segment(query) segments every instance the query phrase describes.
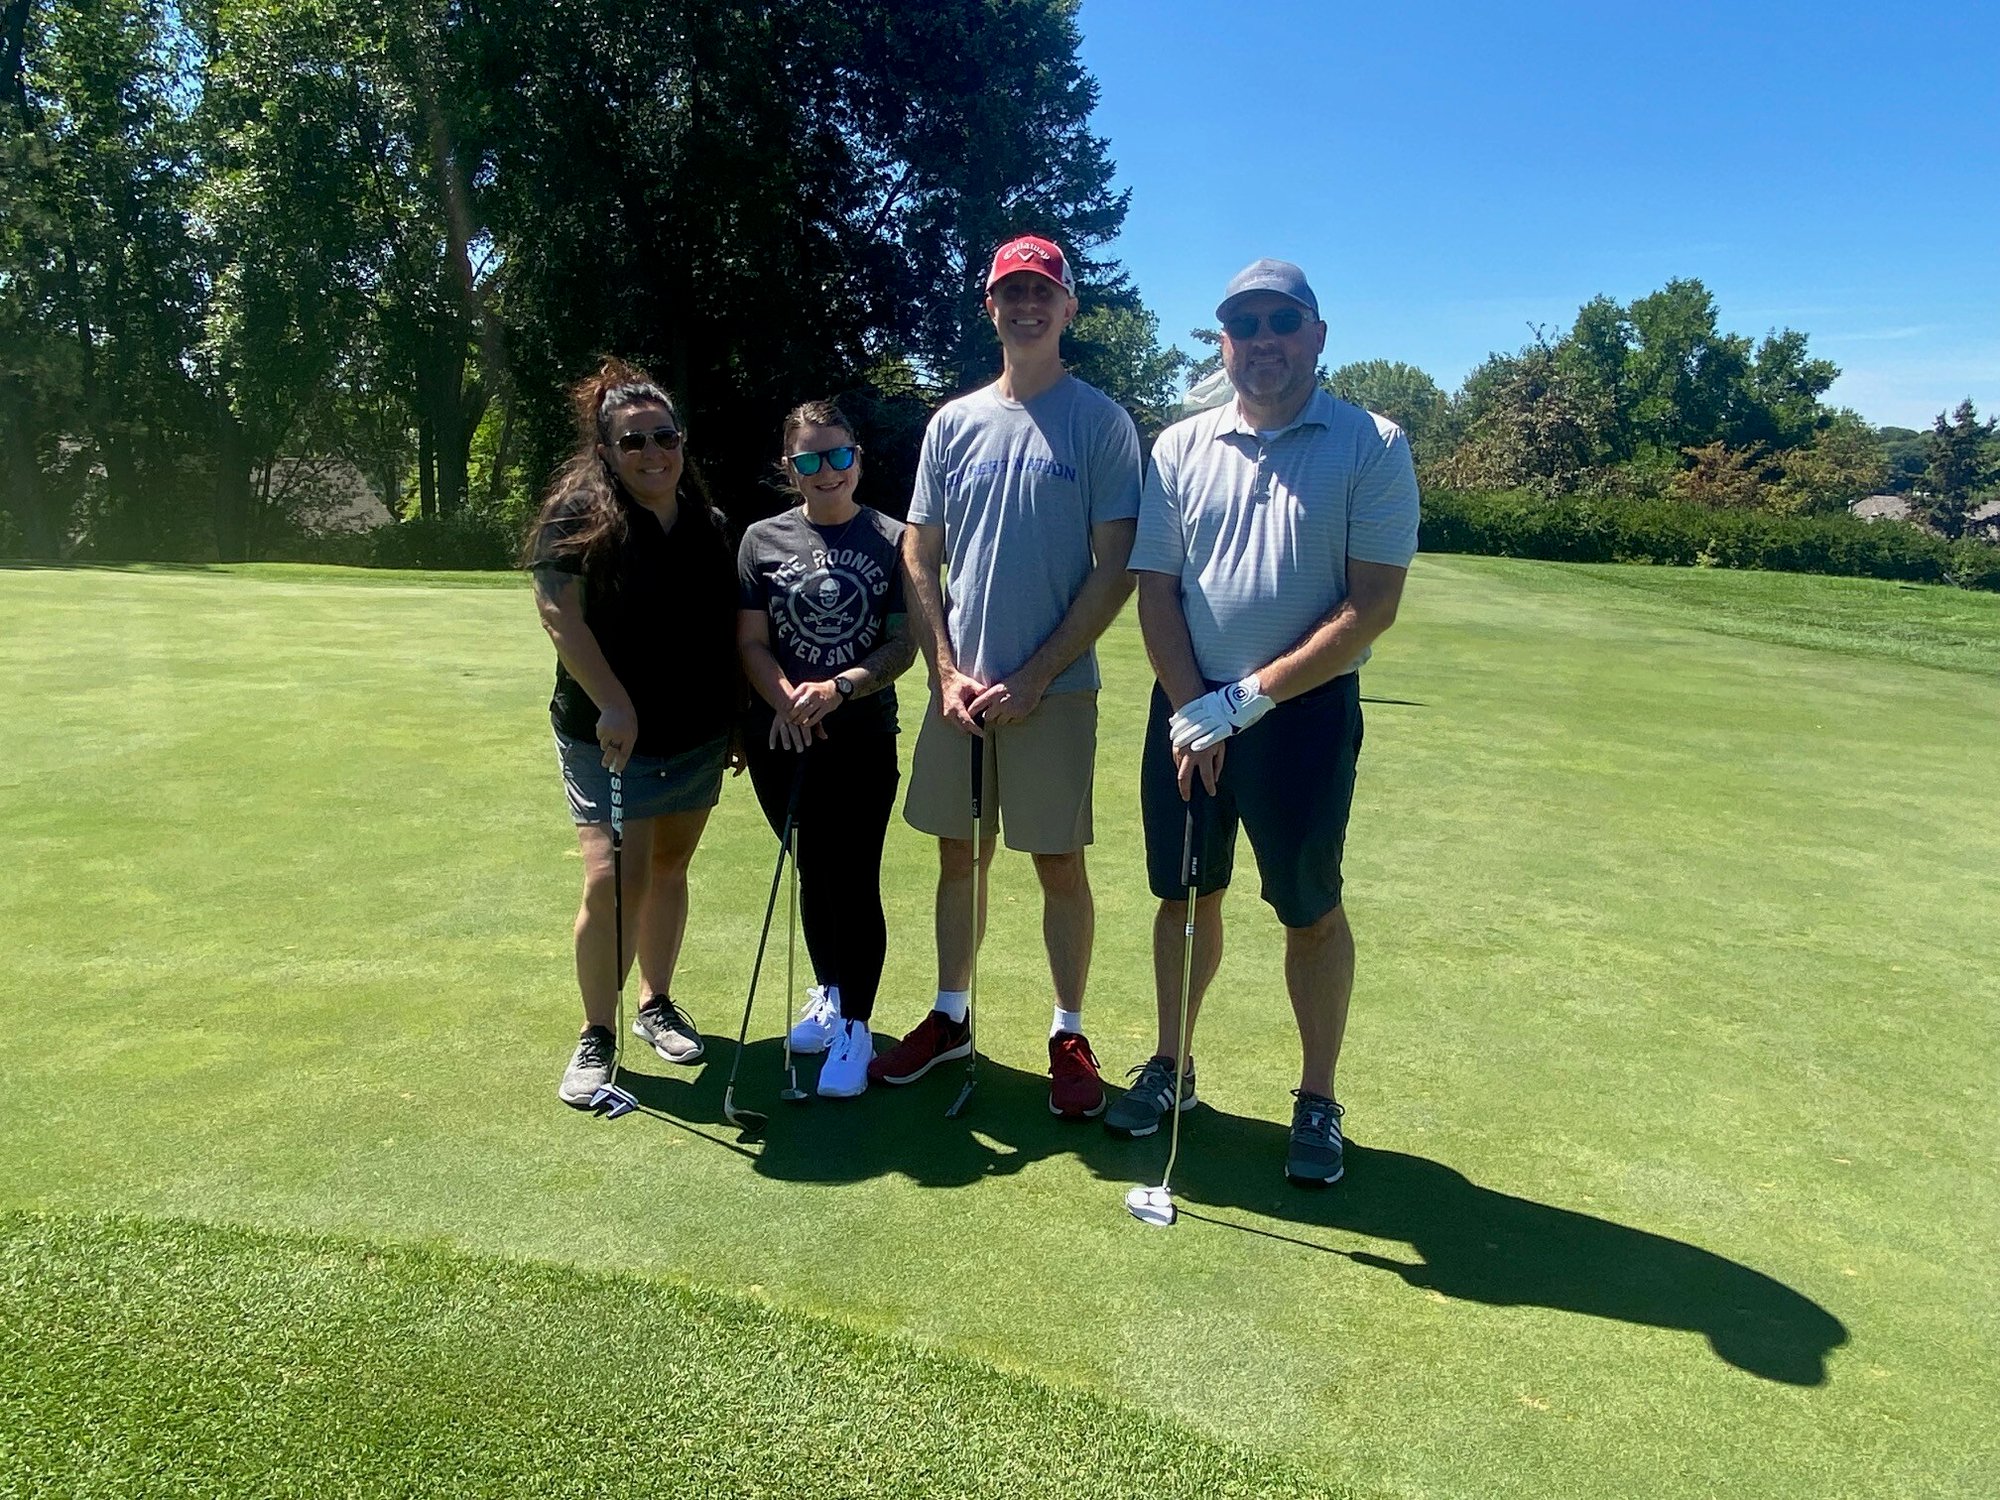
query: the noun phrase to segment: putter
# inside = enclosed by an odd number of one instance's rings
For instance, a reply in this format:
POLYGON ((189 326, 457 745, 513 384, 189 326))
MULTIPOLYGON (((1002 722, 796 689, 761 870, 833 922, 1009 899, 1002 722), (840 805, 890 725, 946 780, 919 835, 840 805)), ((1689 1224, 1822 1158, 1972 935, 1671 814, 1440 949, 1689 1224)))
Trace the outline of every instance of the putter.
MULTIPOLYGON (((795 1062, 790 1044, 795 980, 795 963, 798 927, 798 866, 796 845, 797 828, 788 818, 787 831, 789 859, 788 890, 788 941, 786 983, 786 1023, 784 1037, 783 1064, 785 1083, 778 1096, 787 1103, 804 1103, 809 1096, 798 1086, 795 1062)), ((803 766, 803 752, 801 752, 801 770, 803 766)))
POLYGON ((976 1086, 978 1054, 976 1028, 978 954, 980 946, 981 875, 984 738, 976 734, 970 737, 972 836, 971 962, 969 975, 967 1017, 970 1052, 967 1059, 964 1083, 958 1095, 945 1113, 947 1118, 957 1118, 967 1105, 976 1086))
POLYGON ((1126 1193, 1125 1207, 1137 1220, 1151 1227, 1170 1227, 1176 1222, 1177 1212, 1170 1185, 1177 1156, 1181 1113, 1180 1090, 1186 1065, 1188 1015, 1194 954, 1197 891, 1201 853, 1197 841, 1196 806, 1204 793, 1198 779, 1191 789, 1185 818, 1182 866, 1186 889, 1183 966, 1177 1024, 1178 1033, 1174 1061, 1173 1100, 1169 1155, 1159 1186, 1136 1185, 1126 1193))
POLYGON ((738 1037, 735 1055, 723 1099, 723 1113, 729 1122, 745 1132, 761 1130, 769 1121, 762 1112, 735 1108, 733 1093, 744 1053, 752 1009, 781 879, 791 845, 791 835, 803 782, 805 752, 801 752, 800 764, 795 771, 779 846, 778 864, 774 871, 738 1037))
POLYGON ((617 1008, 611 1073, 608 1082, 593 1093, 590 1102, 591 1110, 602 1110, 604 1119, 615 1119, 636 1109, 638 1105, 636 1098, 617 1083, 624 1031, 623 1016, 623 986, 625 977, 622 932, 622 840, 623 822, 622 773, 615 771, 610 774, 611 834, 614 874, 614 939, 615 949, 614 978, 617 988, 617 1008))

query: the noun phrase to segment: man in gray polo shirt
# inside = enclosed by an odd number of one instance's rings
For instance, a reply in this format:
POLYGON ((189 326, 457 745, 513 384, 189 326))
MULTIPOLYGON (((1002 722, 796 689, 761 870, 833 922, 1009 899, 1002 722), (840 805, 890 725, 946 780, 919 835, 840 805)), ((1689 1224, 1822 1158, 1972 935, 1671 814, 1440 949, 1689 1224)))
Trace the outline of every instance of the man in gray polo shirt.
POLYGON ((1238 823, 1251 838, 1266 899, 1286 931, 1285 975, 1304 1053, 1285 1171, 1295 1183, 1325 1185, 1341 1178, 1343 1146, 1333 1082, 1353 980, 1354 942, 1342 905, 1341 858, 1362 731, 1357 672, 1374 640, 1393 623, 1417 540, 1418 494, 1408 442, 1397 425, 1336 399, 1316 383, 1327 330, 1302 270, 1286 261, 1258 260, 1231 280, 1219 309, 1223 356, 1237 399, 1172 426, 1156 442, 1130 565, 1138 577, 1141 628, 1157 680, 1142 759, 1141 788, 1150 884, 1161 903, 1153 927, 1159 1046, 1105 1122, 1124 1135, 1151 1135, 1170 1109, 1195 1103, 1193 1050, 1176 1068, 1183 934, 1183 822, 1192 795, 1202 836, 1188 1035, 1222 955, 1222 892, 1230 882, 1238 823))

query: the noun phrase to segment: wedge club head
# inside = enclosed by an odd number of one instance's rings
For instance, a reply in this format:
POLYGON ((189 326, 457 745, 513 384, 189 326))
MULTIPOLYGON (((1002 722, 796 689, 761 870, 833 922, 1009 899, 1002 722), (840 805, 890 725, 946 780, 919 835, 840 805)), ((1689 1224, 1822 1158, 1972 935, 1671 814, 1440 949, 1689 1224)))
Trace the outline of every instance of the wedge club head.
POLYGON ((733 1102, 733 1083, 725 1091, 722 1108, 725 1118, 733 1125, 747 1134, 761 1131, 768 1123, 768 1117, 761 1112, 737 1109, 733 1102))
POLYGON ((1131 1188, 1125 1196, 1125 1206, 1134 1218, 1151 1227, 1172 1227, 1177 1220, 1177 1210, 1170 1190, 1165 1186, 1150 1187, 1141 1185, 1131 1188))
POLYGON ((590 1101, 590 1109, 600 1111, 604 1119, 615 1119, 638 1108, 638 1103, 635 1097, 625 1090, 614 1085, 605 1085, 594 1092, 590 1101))

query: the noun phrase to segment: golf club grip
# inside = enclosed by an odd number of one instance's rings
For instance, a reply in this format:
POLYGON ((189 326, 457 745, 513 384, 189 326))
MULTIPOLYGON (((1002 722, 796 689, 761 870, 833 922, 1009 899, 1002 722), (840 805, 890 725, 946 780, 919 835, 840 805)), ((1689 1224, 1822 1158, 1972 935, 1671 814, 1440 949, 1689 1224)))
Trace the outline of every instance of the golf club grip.
MULTIPOLYGON (((976 823, 982 815, 984 743, 982 736, 974 735, 970 737, 971 754, 970 759, 972 816, 976 823)), ((975 863, 978 857, 975 849, 975 863)))
POLYGON ((1201 857, 1200 834, 1204 827, 1200 813, 1206 794, 1203 786, 1197 776, 1186 805, 1181 869, 1184 887, 1193 888, 1199 883, 1201 857))
POLYGON ((614 847, 621 843, 624 820, 624 805, 622 791, 622 772, 612 771, 609 778, 610 792, 610 824, 614 847))

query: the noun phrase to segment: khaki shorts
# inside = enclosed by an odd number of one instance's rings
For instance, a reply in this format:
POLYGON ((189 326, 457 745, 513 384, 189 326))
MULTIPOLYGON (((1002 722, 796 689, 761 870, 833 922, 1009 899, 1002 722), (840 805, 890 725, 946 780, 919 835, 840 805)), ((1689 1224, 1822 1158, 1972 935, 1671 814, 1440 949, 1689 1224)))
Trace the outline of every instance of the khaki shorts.
MULTIPOLYGON (((1095 691, 1049 695, 1027 720, 989 730, 985 738, 982 833, 989 838, 1000 832, 1008 848, 1030 853, 1061 854, 1076 852, 1093 841, 1092 788, 1096 747, 1097 697, 1095 691)), ((914 753, 904 818, 912 827, 934 836, 962 840, 971 839, 970 737, 940 716, 934 693, 925 710, 914 753)))

